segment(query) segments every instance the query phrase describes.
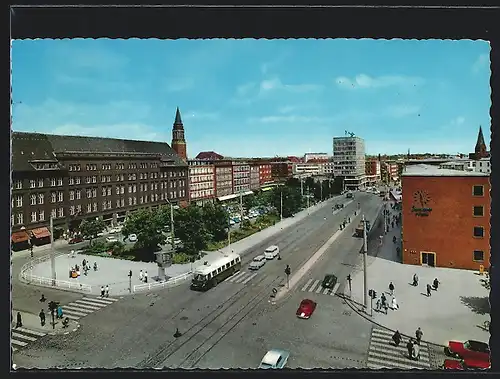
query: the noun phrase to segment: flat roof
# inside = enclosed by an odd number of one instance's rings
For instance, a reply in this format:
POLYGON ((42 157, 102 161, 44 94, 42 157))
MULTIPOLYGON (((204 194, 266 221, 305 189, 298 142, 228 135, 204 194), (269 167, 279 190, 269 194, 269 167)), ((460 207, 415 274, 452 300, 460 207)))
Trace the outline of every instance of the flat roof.
POLYGON ((488 177, 489 174, 481 172, 472 171, 468 171, 449 169, 440 168, 437 166, 421 164, 406 166, 405 170, 402 174, 402 176, 422 176, 461 177, 467 177, 471 176, 478 177, 488 177))

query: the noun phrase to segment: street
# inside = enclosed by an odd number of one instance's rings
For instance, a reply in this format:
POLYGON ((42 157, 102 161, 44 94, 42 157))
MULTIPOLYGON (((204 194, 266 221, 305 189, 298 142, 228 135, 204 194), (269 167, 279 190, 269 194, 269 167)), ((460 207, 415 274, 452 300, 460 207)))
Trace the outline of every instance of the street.
MULTIPOLYGON (((358 318, 346 316, 339 297, 307 293, 308 297, 322 297, 311 321, 296 320, 295 313, 299 301, 307 295, 300 291, 302 284, 297 285, 283 302, 273 305, 268 302, 271 289, 285 282, 284 268, 288 263, 294 271, 313 255, 339 227, 345 217, 351 217, 359 201, 368 218, 375 213, 381 202, 380 197, 360 193, 355 200, 333 216, 331 205, 326 206, 296 225, 291 226, 241 254, 243 258, 245 278, 236 280, 229 278, 215 288, 205 293, 190 291, 187 283, 177 287, 148 294, 128 296, 107 307, 80 320, 82 327, 73 335, 52 337, 46 336, 14 355, 18 367, 136 367, 140 368, 159 367, 256 367, 269 347, 281 347, 291 349, 290 367, 363 367, 367 350, 370 324, 358 318), (245 264, 273 243, 280 247, 282 260, 270 261, 256 273, 248 273, 245 264), (177 329, 182 335, 177 338, 173 336, 177 329)), ((349 272, 349 267, 343 264, 354 262, 359 252, 362 241, 351 236, 351 224, 304 279, 320 277, 331 270, 342 280, 344 272, 349 272)))

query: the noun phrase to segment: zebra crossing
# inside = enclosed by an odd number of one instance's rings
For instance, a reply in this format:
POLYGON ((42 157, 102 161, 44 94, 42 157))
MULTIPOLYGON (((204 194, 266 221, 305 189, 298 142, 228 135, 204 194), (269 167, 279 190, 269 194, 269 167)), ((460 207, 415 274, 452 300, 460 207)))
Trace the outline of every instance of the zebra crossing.
POLYGON ((253 272, 239 271, 234 274, 225 280, 225 282, 235 283, 242 284, 247 284, 247 283, 258 275, 258 272, 253 272))
POLYGON ((382 369, 386 368, 391 369, 409 370, 414 369, 431 369, 429 349, 427 343, 421 342, 420 347, 420 358, 418 361, 410 360, 408 356, 408 352, 406 344, 409 340, 405 336, 397 348, 392 340, 393 332, 392 331, 376 327, 373 327, 371 336, 367 366, 370 369, 382 369))
POLYGON ((11 334, 11 343, 12 351, 14 352, 26 346, 31 342, 33 342, 42 337, 46 335, 46 333, 35 331, 21 327, 13 328, 11 334))
POLYGON ((333 289, 325 288, 322 287, 322 280, 309 279, 306 283, 300 290, 302 292, 306 292, 335 296, 337 291, 338 291, 340 284, 341 283, 336 283, 336 284, 333 289))
POLYGON ((106 297, 103 298, 99 297, 82 297, 84 298, 75 301, 66 305, 62 306, 63 312, 64 317, 67 317, 71 320, 78 320, 83 317, 87 315, 103 308, 119 300, 118 299, 106 297))

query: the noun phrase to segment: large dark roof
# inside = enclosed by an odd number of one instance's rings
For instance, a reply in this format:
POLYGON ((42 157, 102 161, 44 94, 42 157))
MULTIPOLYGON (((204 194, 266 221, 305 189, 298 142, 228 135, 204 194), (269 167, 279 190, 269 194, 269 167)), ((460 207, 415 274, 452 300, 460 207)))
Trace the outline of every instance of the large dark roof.
POLYGON ((195 158, 195 159, 204 160, 221 160, 225 157, 213 151, 206 151, 204 152, 200 152, 195 158))
POLYGON ((163 155, 164 157, 173 159, 176 165, 186 166, 186 163, 182 161, 168 144, 163 142, 155 142, 95 137, 54 135, 37 133, 21 132, 12 132, 12 169, 16 171, 30 170, 31 168, 29 161, 35 159, 54 159, 58 153, 69 153, 67 152, 79 153, 146 153, 163 155))

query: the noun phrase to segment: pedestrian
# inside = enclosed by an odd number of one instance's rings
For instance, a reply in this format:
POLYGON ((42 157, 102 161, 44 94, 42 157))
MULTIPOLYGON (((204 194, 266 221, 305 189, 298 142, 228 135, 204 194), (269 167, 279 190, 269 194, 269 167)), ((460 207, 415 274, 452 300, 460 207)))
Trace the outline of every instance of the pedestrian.
POLYGON ((408 355, 409 359, 412 359, 413 347, 413 341, 414 340, 410 339, 407 344, 408 355))
POLYGON ((413 344, 412 349, 412 358, 415 360, 419 360, 420 358, 420 347, 418 343, 417 344, 413 344))
POLYGON ((146 270, 144 273, 144 282, 147 283, 148 281, 148 274, 146 270))
POLYGON ((427 296, 430 297, 431 295, 431 285, 429 284, 428 283, 426 287, 427 289, 427 296))
POLYGON ((396 247, 397 256, 399 257, 401 252, 399 245, 398 247, 396 247))
POLYGON ((351 222, 351 218, 349 216, 348 221, 349 224, 351 222))
POLYGON ((40 322, 42 327, 44 326, 46 321, 46 317, 43 309, 42 308, 39 314, 40 322))
POLYGON ((86 266, 86 261, 84 258, 82 262, 82 267, 85 268, 86 266))
POLYGON ((392 297, 394 293, 394 289, 395 289, 393 284, 392 281, 391 281, 389 285, 390 294, 392 297))
POLYGON ((382 293, 380 298, 381 300, 382 305, 383 307, 386 303, 386 299, 387 300, 384 293, 382 293))
POLYGON ((394 230, 394 221, 391 222, 391 226, 394 230))
POLYGON ((416 273, 413 275, 413 286, 418 286, 418 277, 416 273))
POLYGON ((101 293, 101 298, 103 298, 105 293, 105 290, 103 286, 102 285, 100 289, 101 293))
POLYGON ((437 291, 439 283, 438 279, 436 277, 433 282, 433 288, 437 291))
POLYGON ((378 300, 377 298, 376 307, 376 311, 380 311, 381 307, 381 302, 380 297, 378 300))
POLYGON ((93 267, 94 271, 97 271, 98 267, 96 262, 95 261, 93 267))
POLYGON ((144 276, 144 274, 142 270, 140 270, 139 275, 139 279, 142 283, 144 276))
POLYGON ((109 297, 109 285, 106 285, 105 292, 105 296, 108 297, 109 297))
POLYGON ((401 335, 397 329, 392 338, 394 342, 396 347, 398 347, 402 339, 401 335))
POLYGON ((417 342, 419 345, 423 336, 423 333, 420 327, 419 326, 415 333, 416 338, 417 340, 417 342))
POLYGON ((38 301, 43 302, 47 301, 46 300, 45 296, 43 295, 45 294, 42 294, 40 300, 38 301))
POLYGON ((398 310, 399 308, 399 304, 398 306, 397 301, 395 295, 392 299, 392 310, 398 310))
POLYGON ((59 305, 58 304, 57 311, 57 317, 58 319, 62 319, 63 317, 63 311, 61 306, 59 305))
POLYGON ((16 328, 22 327, 23 326, 22 321, 22 317, 20 312, 17 312, 17 315, 16 328))

